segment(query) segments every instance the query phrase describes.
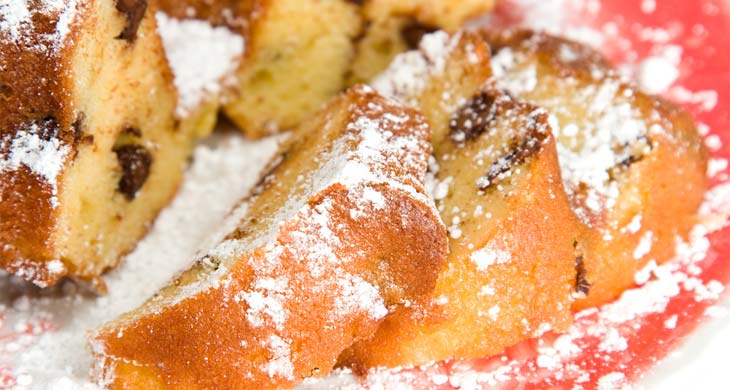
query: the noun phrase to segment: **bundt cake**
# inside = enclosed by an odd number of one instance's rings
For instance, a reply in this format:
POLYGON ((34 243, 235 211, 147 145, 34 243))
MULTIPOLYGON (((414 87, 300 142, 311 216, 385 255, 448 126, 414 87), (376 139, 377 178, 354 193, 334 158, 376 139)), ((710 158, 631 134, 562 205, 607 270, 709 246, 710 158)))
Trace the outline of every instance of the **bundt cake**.
POLYGON ((370 337, 384 317, 399 306, 418 307, 427 303, 446 255, 446 231, 422 185, 430 151, 428 124, 418 112, 380 97, 370 88, 357 86, 332 102, 321 112, 303 123, 283 146, 249 199, 231 215, 235 226, 223 241, 144 305, 101 328, 91 339, 100 385, 105 388, 268 389, 292 387, 304 378, 325 375, 334 365, 340 352, 356 341, 370 337))
POLYGON ((397 54, 417 48, 423 35, 438 30, 454 31, 462 27, 466 21, 490 11, 494 5, 494 0, 469 0, 463 1, 441 0, 408 0, 404 1, 388 0, 364 0, 361 10, 363 21, 363 30, 355 41, 355 55, 349 70, 348 79, 350 83, 364 82, 368 81, 388 67, 391 61, 397 54))
POLYGON ((587 281, 592 285, 588 298, 575 301, 575 309, 601 304, 617 297, 623 290, 634 285, 634 273, 651 260, 660 263, 672 258, 677 238, 685 238, 696 221, 695 215, 707 185, 706 176, 707 153, 689 114, 663 99, 648 95, 621 79, 600 54, 580 44, 546 34, 522 31, 482 31, 493 50, 492 66, 499 85, 515 96, 546 108, 551 115, 551 123, 556 136, 563 180, 575 211, 589 229, 583 256, 587 281))
POLYGON ((572 296, 584 288, 579 281, 577 240, 581 226, 571 207, 562 185, 555 144, 545 110, 516 100, 490 85, 489 49, 477 34, 463 32, 450 37, 443 31, 424 36, 420 50, 400 55, 386 72, 374 80, 373 85, 387 94, 415 105, 424 111, 433 130, 435 161, 431 168, 436 181, 432 192, 441 215, 449 230, 449 253, 446 265, 440 272, 431 305, 425 309, 403 308, 386 318, 374 337, 357 343, 340 357, 340 364, 362 371, 372 367, 410 365, 457 357, 480 357, 501 352, 504 348, 548 330, 564 331, 570 325, 572 296))
POLYGON ((117 263, 121 255, 131 250, 158 212, 174 194, 198 129, 175 116, 177 97, 153 15, 154 8, 142 0, 92 1, 77 0, 60 1, 36 0, 31 2, 15 1, 0 5, 0 174, 0 267, 40 286, 52 285, 64 275, 100 283, 99 274, 117 263))

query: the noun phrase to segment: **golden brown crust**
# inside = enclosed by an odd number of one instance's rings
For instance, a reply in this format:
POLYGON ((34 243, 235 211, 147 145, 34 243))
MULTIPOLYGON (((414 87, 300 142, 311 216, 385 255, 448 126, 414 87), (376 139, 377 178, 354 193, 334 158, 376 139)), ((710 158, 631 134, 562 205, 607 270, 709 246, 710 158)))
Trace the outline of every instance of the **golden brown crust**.
POLYGON ((504 48, 517 48, 537 57, 543 62, 548 64, 557 71, 560 76, 566 78, 570 77, 589 78, 596 70, 602 73, 613 72, 613 68, 602 54, 587 46, 569 39, 531 30, 516 29, 512 30, 499 30, 483 29, 478 31, 489 44, 493 54, 504 48), (567 50, 572 53, 568 62, 561 53, 567 50))
POLYGON ((382 152, 374 144, 368 153, 385 153, 382 162, 371 166, 374 171, 395 181, 367 184, 363 190, 378 192, 382 198, 382 207, 366 207, 359 217, 361 197, 353 196, 349 176, 306 195, 305 205, 276 228, 275 236, 239 251, 230 259, 213 254, 183 274, 146 307, 102 328, 92 341, 102 385, 114 389, 140 388, 289 388, 305 377, 325 375, 334 364, 339 352, 374 333, 383 313, 373 316, 372 312, 406 304, 417 305, 425 301, 432 290, 446 251, 445 230, 432 208, 419 197, 425 197, 419 181, 423 176, 428 153, 427 130, 417 112, 390 103, 366 89, 358 88, 333 103, 296 136, 306 137, 291 141, 282 150, 288 155, 281 163, 273 164, 269 179, 263 181, 260 191, 249 203, 249 214, 225 242, 240 242, 266 228, 268 215, 282 210, 269 207, 285 195, 285 201, 299 195, 287 180, 309 173, 302 170, 300 157, 311 163, 312 156, 323 161, 345 157, 326 154, 342 152, 335 146, 344 140, 348 148, 359 148, 367 131, 390 131, 393 143, 415 136, 420 144, 404 156, 405 150, 382 152), (348 298, 348 284, 360 295, 362 286, 375 286, 381 298, 370 296, 365 303, 358 294, 348 298), (209 272, 225 272, 214 283, 195 288, 207 268, 209 272), (255 293, 268 300, 266 314, 256 318, 255 293), (367 123, 380 123, 384 128, 366 130, 367 123), (383 121, 385 114, 405 120, 393 122, 383 121), (340 313, 341 300, 354 299, 340 313), (310 148, 325 148, 313 156, 308 155, 310 148), (333 255, 336 262, 328 265, 321 262, 333 255), (379 298, 384 308, 376 308, 379 298), (266 284, 268 293, 259 288, 266 284), (403 163, 408 157, 416 160, 403 163))
MULTIPOLYGON (((69 98, 69 54, 73 49, 73 27, 63 41, 55 37, 56 25, 63 11, 54 12, 40 10, 34 14, 33 22, 25 25, 17 31, 6 30, 0 31, 0 114, 0 159, 9 160, 13 142, 24 131, 45 141, 56 140, 60 147, 66 146, 70 148, 68 155, 72 156, 78 141, 73 123, 76 119, 72 102, 69 98)), ((66 271, 50 272, 45 264, 58 259, 49 243, 55 226, 53 200, 54 186, 47 179, 25 166, 12 170, 0 170, 0 267, 41 285, 53 284, 66 271)), ((88 8, 84 3, 76 8, 77 21, 83 17, 88 8)))
MULTIPOLYGON (((548 110, 575 120, 585 120, 588 126, 598 127, 596 119, 586 117, 588 102, 571 102, 571 97, 583 93, 594 99, 588 91, 596 91, 608 84, 616 87, 615 94, 607 97, 607 103, 617 106, 623 104, 632 108, 634 117, 646 128, 645 147, 637 151, 629 151, 628 157, 609 170, 608 174, 619 187, 615 205, 597 213, 587 213, 587 222, 590 227, 585 238, 586 279, 592 286, 588 298, 575 301, 574 309, 580 309, 600 304, 615 298, 624 290, 634 285, 634 272, 652 259, 660 263, 673 257, 676 238, 685 238, 696 221, 695 215, 707 185, 706 168, 708 155, 690 115, 679 107, 660 98, 649 95, 621 80, 617 73, 598 52, 578 43, 546 34, 523 30, 505 31, 485 31, 481 32, 496 54, 508 47, 523 66, 536 66, 537 83, 535 90, 516 94, 530 101, 545 105, 548 110)), ((573 190, 571 200, 576 209, 589 209, 584 192, 573 190)), ((570 145, 570 138, 559 137, 561 144, 570 145)))
MULTIPOLYGON (((548 329, 559 331, 566 330, 572 319, 569 308, 576 275, 574 267, 575 252, 574 243, 580 233, 580 224, 571 209, 561 183, 554 138, 550 132, 546 113, 533 106, 512 100, 499 91, 488 88, 480 92, 491 97, 492 115, 487 120, 485 130, 471 137, 454 139, 444 134, 435 147, 440 168, 436 178, 450 182, 449 193, 436 204, 446 222, 458 220, 459 234, 452 233, 447 264, 441 271, 431 305, 424 311, 414 308, 398 311, 386 319, 372 338, 358 343, 341 355, 339 363, 361 372, 380 366, 416 365, 445 359, 479 357, 499 353, 505 348, 548 329), (480 188, 478 176, 491 177, 490 185, 480 188), (493 176, 489 175, 495 165, 507 164, 493 176), (488 260, 481 264, 478 259, 482 252, 488 260), (507 256, 503 263, 494 257, 507 256), (527 146, 531 138, 535 146, 527 146)), ((471 110, 469 117, 475 123, 480 115, 473 112, 471 102, 467 101, 460 111, 471 110)), ((457 95, 461 92, 458 88, 449 92, 457 95)), ((479 107, 486 113, 491 107, 479 107)))
POLYGON ((0 33, 0 106, 0 267, 41 286, 51 285, 65 275, 96 283, 103 290, 100 274, 117 263, 120 256, 132 249, 147 228, 146 223, 157 213, 163 198, 169 199, 182 170, 171 159, 184 160, 192 146, 193 134, 173 131, 174 89, 159 35, 155 34, 154 6, 146 7, 146 0, 126 0, 122 3, 96 1, 60 2, 37 0, 28 4, 29 16, 16 15, 21 21, 0 33), (115 152, 143 139, 162 143, 147 160, 148 175, 159 177, 161 168, 170 166, 158 198, 132 203, 142 183, 152 181, 140 172, 131 172, 129 164, 115 152), (124 221, 143 220, 137 224, 130 221, 120 234, 106 234, 107 242, 99 242, 106 230, 123 224, 118 215, 125 215, 124 221), (131 212, 127 205, 148 204, 143 212, 131 212), (117 201, 117 188, 129 192, 127 199, 117 201), (139 78, 135 72, 143 67, 150 77, 139 78), (154 161, 155 156, 162 155, 167 162, 154 161))

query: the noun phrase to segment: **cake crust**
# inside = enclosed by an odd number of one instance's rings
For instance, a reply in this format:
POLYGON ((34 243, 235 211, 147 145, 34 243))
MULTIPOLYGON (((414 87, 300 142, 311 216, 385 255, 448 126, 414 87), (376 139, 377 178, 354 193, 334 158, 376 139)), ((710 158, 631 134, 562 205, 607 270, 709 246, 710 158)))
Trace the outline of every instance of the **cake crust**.
POLYGON ((100 329, 91 340, 96 359, 96 373, 102 387, 109 388, 290 388, 306 377, 324 375, 332 369, 340 352, 354 342, 372 336, 381 320, 398 306, 420 306, 427 302, 446 254, 445 230, 422 186, 429 151, 428 128, 420 114, 382 98, 367 87, 357 87, 329 104, 322 112, 305 123, 282 148, 242 210, 244 216, 237 215, 238 226, 219 245, 145 305, 100 329))
POLYGON ((180 181, 185 161, 198 134, 194 119, 174 118, 177 96, 154 18, 155 7, 143 0, 98 1, 86 0, 57 2, 37 0, 31 6, 3 7, 3 22, 0 31, 0 122, 0 267, 42 287, 53 285, 64 276, 91 282, 100 291, 105 290, 101 274, 118 263, 143 235, 161 207, 170 200, 180 181))
POLYGON ((555 143, 545 110, 512 98, 493 84, 488 47, 475 33, 462 32, 451 35, 439 32, 424 37, 418 50, 399 55, 389 69, 374 80, 374 86, 392 96, 419 107, 426 114, 433 133, 434 150, 432 194, 450 233, 448 261, 440 273, 433 300, 426 309, 406 308, 387 318, 372 338, 357 343, 340 357, 340 363, 362 373, 373 367, 415 365, 452 358, 481 357, 501 352, 505 348, 549 330, 566 330, 572 319, 570 308, 578 274, 575 265, 577 240, 581 232, 581 225, 571 208, 562 185, 555 143))
POLYGON ((589 295, 573 304, 576 310, 601 304, 618 297, 624 290, 633 286, 636 271, 651 261, 661 263, 673 258, 676 239, 685 239, 696 222, 696 213, 707 185, 706 170, 708 154, 690 115, 679 107, 661 98, 647 94, 620 78, 616 71, 600 53, 581 44, 547 34, 524 30, 493 31, 485 30, 480 33, 488 41, 499 60, 495 62, 503 79, 517 80, 518 75, 534 74, 534 85, 530 88, 521 88, 507 81, 505 87, 516 96, 546 107, 560 125, 556 136, 563 151, 560 156, 564 177, 573 207, 586 225, 584 262, 586 270, 585 281, 591 284, 589 295), (612 139, 603 141, 607 145, 616 138, 626 138, 610 152, 614 163, 586 175, 583 168, 606 158, 596 152, 591 157, 584 153, 591 148, 600 149, 600 144, 586 146, 584 141, 608 136, 612 139))
POLYGON ((69 94, 69 54, 73 49, 73 43, 76 33, 72 23, 69 33, 62 37, 55 28, 62 16, 83 19, 89 10, 83 3, 74 9, 39 9, 32 23, 0 30, 0 134, 0 154, 2 161, 0 172, 0 256, 0 267, 40 285, 52 284, 67 272, 66 265, 56 257, 52 247, 51 237, 55 228, 55 213, 54 200, 58 178, 67 160, 72 159, 81 136, 72 102, 66 98, 69 94), (40 148, 54 158, 50 161, 39 161, 39 156, 33 156, 40 148), (42 175, 44 168, 55 171, 53 178, 42 175), (26 162, 33 165, 40 172, 35 172, 26 162), (19 155, 13 157, 13 148, 19 155))

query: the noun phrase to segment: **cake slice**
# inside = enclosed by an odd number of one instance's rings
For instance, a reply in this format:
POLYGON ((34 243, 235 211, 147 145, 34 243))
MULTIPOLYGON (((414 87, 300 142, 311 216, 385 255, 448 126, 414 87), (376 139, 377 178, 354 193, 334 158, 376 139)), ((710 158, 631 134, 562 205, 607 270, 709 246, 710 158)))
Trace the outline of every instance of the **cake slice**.
POLYGON ((382 98, 367 87, 355 87, 303 124, 284 145, 248 201, 232 215, 238 226, 219 244, 143 306, 102 327, 91 339, 96 365, 96 375, 102 388, 206 388, 266 389, 289 388, 305 378, 328 374, 341 351, 356 341, 370 337, 387 314, 402 306, 419 307, 429 300, 446 253, 446 231, 422 186, 430 150, 428 127, 420 113, 382 98))
POLYGON ((225 26, 243 36, 245 40, 245 56, 236 74, 235 89, 223 97, 225 114, 250 137, 255 138, 292 128, 347 86, 366 81, 384 69, 395 55, 417 45, 421 35, 439 28, 456 29, 468 19, 492 9, 492 1, 474 0, 456 2, 443 0, 435 1, 412 0, 406 1, 378 0, 355 1, 343 0, 158 0, 162 8, 168 14, 178 19, 193 18, 204 19, 217 26, 225 26))
POLYGON ((493 67, 498 83, 514 96, 545 107, 551 113, 551 124, 555 130, 563 179, 574 209, 589 229, 584 256, 587 281, 592 285, 588 298, 575 301, 575 309, 597 305, 613 299, 633 285, 636 271, 652 260, 660 263, 673 257, 676 240, 685 238, 696 221, 696 213, 707 185, 706 173, 707 153, 690 115, 678 107, 660 98, 646 94, 620 78, 600 54, 580 44, 545 34, 528 31, 484 31, 483 35, 489 42, 494 52, 493 67))
POLYGON ((571 322, 572 295, 579 288, 577 239, 580 234, 580 224, 573 212, 562 186, 555 144, 545 110, 513 99, 491 85, 488 48, 478 35, 465 32, 451 36, 438 32, 424 37, 419 51, 402 54, 384 74, 375 79, 373 85, 388 94, 416 105, 426 114, 433 131, 435 159, 432 169, 435 179, 432 194, 450 233, 448 262, 441 270, 430 308, 404 308, 387 317, 374 337, 357 343, 340 357, 340 363, 362 372, 372 367, 414 365, 453 358, 481 357, 501 352, 504 348, 549 330, 564 331, 571 322))
POLYGON ((49 286, 65 275, 94 282, 103 289, 100 274, 117 263, 121 255, 131 250, 159 211, 175 193, 194 140, 201 131, 186 121, 175 117, 177 98, 163 48, 157 33, 152 7, 143 0, 95 1, 59 1, 40 0, 32 2, 17 1, 0 5, 0 174, 0 267, 40 286, 49 286))
POLYGON ((348 78, 350 83, 367 82, 387 68, 396 55, 405 51, 417 49, 423 35, 438 30, 442 30, 454 32, 460 28, 470 19, 485 14, 493 8, 494 0, 465 0, 461 1, 441 0, 364 0, 361 9, 363 21, 363 30, 355 41, 355 55, 349 70, 348 78))
POLYGON ((257 138, 283 130, 289 130, 318 109, 343 89, 345 82, 345 75, 353 55, 353 40, 361 28, 358 6, 352 2, 344 0, 246 0, 236 1, 218 0, 214 1, 200 0, 160 0, 161 7, 168 14, 179 19, 188 18, 205 19, 218 26, 225 26, 242 35, 245 41, 245 52, 243 60, 235 75, 235 87, 228 96, 224 96, 224 109, 227 116, 250 137, 257 138))

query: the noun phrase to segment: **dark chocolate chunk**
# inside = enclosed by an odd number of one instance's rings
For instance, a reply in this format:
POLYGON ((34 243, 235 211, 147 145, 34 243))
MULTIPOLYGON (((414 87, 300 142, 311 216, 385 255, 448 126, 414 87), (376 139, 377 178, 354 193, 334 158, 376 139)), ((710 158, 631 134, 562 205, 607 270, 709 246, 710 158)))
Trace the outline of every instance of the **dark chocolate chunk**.
POLYGON ((138 29, 147 9, 147 0, 117 0, 116 9, 126 15, 127 20, 124 28, 120 34, 115 38, 125 40, 131 44, 136 38, 138 29))
POLYGON ((83 114, 80 114, 72 124, 72 128, 74 136, 74 142, 77 143, 83 138, 84 134, 84 125, 83 114))
POLYGON ((470 140, 478 138, 481 134, 485 132, 491 123, 496 119, 498 107, 494 104, 497 98, 496 94, 486 91, 482 91, 473 97, 463 105, 449 123, 450 130, 449 135, 450 139, 456 144, 461 145, 470 140))
POLYGON ((117 190, 123 194, 127 200, 131 201, 136 197, 137 193, 146 181, 149 175, 152 162, 152 156, 149 151, 142 146, 138 145, 124 145, 113 148, 113 151, 117 154, 117 159, 122 169, 122 175, 119 181, 117 190))
POLYGON ((586 272, 583 256, 579 255, 575 260, 576 279, 575 282, 575 291, 582 294, 587 296, 590 291, 591 285, 586 278, 587 270, 586 272))
POLYGON ((401 34, 408 48, 411 50, 418 48, 421 40, 423 36, 427 34, 438 30, 438 28, 436 27, 421 23, 415 20, 409 20, 401 29, 401 34))
POLYGON ((619 174, 644 159, 647 153, 647 149, 650 150, 654 147, 651 141, 647 136, 643 136, 628 144, 622 146, 623 150, 616 153, 624 156, 618 163, 608 170, 611 180, 616 180, 619 174))
POLYGON ((72 128, 74 139, 74 144, 85 144, 89 145, 93 144, 94 139, 93 135, 86 134, 85 128, 85 116, 83 112, 78 114, 76 120, 72 124, 72 128))
POLYGON ((530 131, 522 141, 513 140, 510 148, 511 152, 497 159, 489 168, 484 178, 477 183, 479 190, 483 191, 487 189, 493 184, 498 181, 500 175, 508 171, 513 167, 524 163, 529 158, 533 156, 539 152, 546 137, 546 134, 534 128, 534 131, 530 131))
POLYGON ((60 126, 59 121, 52 115, 48 115, 42 119, 34 121, 35 127, 38 137, 46 141, 48 141, 59 136, 60 126))

